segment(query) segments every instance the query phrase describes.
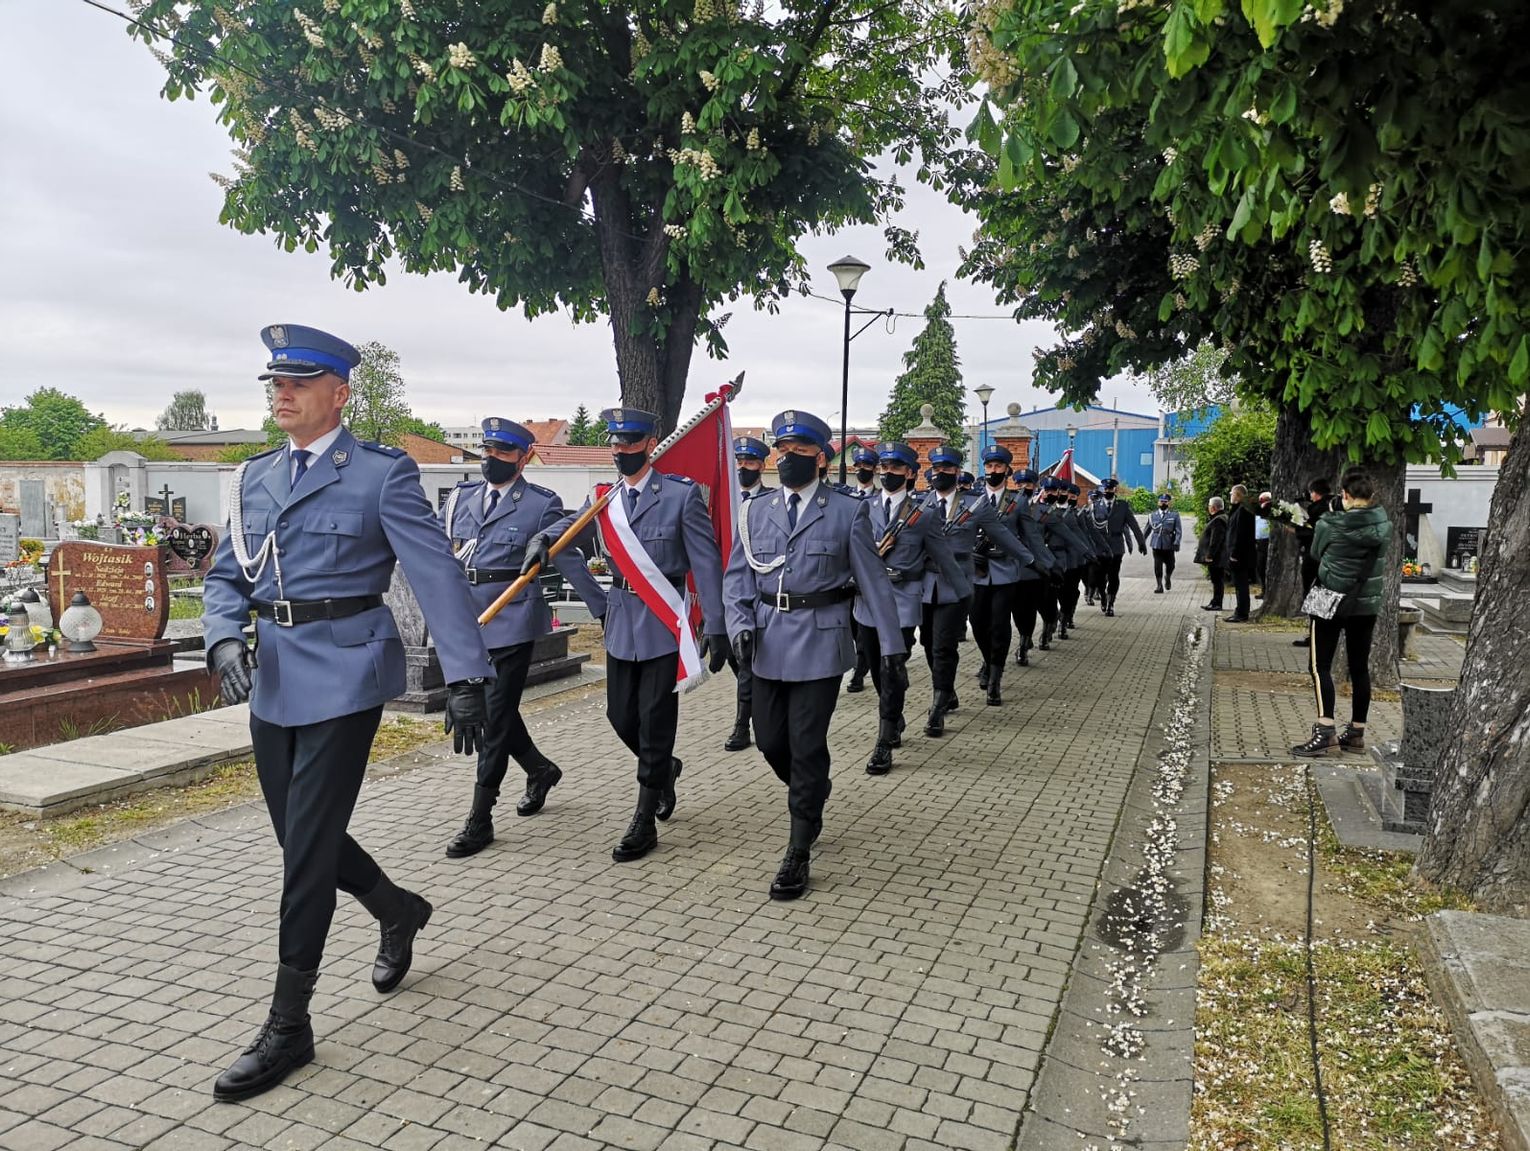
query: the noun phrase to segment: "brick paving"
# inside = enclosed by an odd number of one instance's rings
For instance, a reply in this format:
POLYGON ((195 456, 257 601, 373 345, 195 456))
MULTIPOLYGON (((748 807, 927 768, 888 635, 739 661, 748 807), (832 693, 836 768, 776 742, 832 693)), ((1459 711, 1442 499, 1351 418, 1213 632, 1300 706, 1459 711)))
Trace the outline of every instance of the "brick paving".
MULTIPOLYGON (((785 793, 755 752, 722 753, 734 703, 727 674, 684 699, 678 749, 686 764, 677 812, 650 858, 620 867, 608 859, 635 794, 630 758, 611 735, 599 700, 572 701, 536 717, 536 738, 566 772, 543 815, 519 820, 507 806, 494 847, 469 861, 446 861, 441 850, 466 810, 472 775, 462 760, 368 783, 352 828, 395 879, 428 894, 438 908, 402 990, 379 997, 367 981, 377 933, 366 913, 343 895, 313 1005, 318 1058, 283 1086, 243 1104, 214 1104, 209 1085, 263 1019, 273 971, 280 856, 258 805, 150 837, 132 864, 28 890, 23 879, 0 904, 0 1149, 78 1148, 448 1148, 819 1149, 1004 1151, 1014 1142, 1178 635, 1195 610, 1196 580, 1156 597, 1147 561, 1132 557, 1115 620, 1080 605, 1081 632, 1006 678, 1004 708, 982 707, 971 644, 964 645, 960 706, 941 741, 923 738, 915 710, 893 774, 876 780, 861 771, 875 731, 874 695, 843 696, 834 724, 835 786, 806 899, 775 905, 764 894, 786 839, 785 793)), ((910 700, 928 699, 928 676, 918 660, 910 700)))

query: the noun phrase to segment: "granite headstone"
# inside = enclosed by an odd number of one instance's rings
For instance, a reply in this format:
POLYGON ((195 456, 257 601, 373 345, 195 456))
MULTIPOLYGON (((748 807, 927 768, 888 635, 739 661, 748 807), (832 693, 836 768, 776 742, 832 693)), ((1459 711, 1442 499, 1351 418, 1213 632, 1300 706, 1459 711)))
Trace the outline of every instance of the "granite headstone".
POLYGON ((23 479, 19 483, 20 501, 20 532, 23 537, 43 538, 48 532, 46 489, 43 481, 23 479))
POLYGON ((9 513, 0 513, 0 565, 9 563, 19 558, 20 522, 19 516, 9 513))
POLYGON ((163 635, 169 616, 169 589, 164 559, 166 552, 160 547, 131 547, 84 541, 64 541, 53 550, 48 571, 48 596, 55 620, 60 618, 76 591, 83 591, 103 619, 102 636, 153 641, 163 635))
POLYGON ((1382 815, 1384 830, 1422 834, 1425 830, 1436 773, 1451 738, 1450 718, 1456 689, 1424 687, 1403 683, 1401 687, 1403 734, 1400 743, 1382 745, 1374 751, 1383 771, 1382 815))
POLYGON ((167 570, 172 574, 200 573, 205 571, 219 539, 217 528, 207 524, 190 525, 174 522, 164 528, 163 537, 170 553, 166 558, 167 570))

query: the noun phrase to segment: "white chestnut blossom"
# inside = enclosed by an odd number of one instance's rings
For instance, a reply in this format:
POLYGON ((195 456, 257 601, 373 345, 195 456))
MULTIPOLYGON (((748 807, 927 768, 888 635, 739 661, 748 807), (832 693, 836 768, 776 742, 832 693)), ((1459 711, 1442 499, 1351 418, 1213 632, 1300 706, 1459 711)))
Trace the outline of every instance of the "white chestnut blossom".
POLYGON ((559 49, 554 45, 543 43, 539 63, 539 71, 550 72, 561 68, 563 64, 559 49))
POLYGON ((449 62, 452 67, 464 70, 474 67, 477 63, 476 58, 465 42, 459 42, 449 46, 449 62))
POLYGON ((450 177, 450 185, 452 191, 459 192, 465 191, 465 186, 460 165, 453 167, 450 177))
POLYGON ((517 58, 512 64, 510 71, 506 73, 505 79, 514 93, 518 95, 523 94, 537 83, 535 77, 522 61, 517 58))
POLYGON ((1332 197, 1329 203, 1329 207, 1334 214, 1342 216, 1348 216, 1352 215, 1351 209, 1348 198, 1344 193, 1338 193, 1332 197))
POLYGON ((1321 274, 1325 274, 1331 271, 1332 267, 1331 255, 1325 244, 1319 239, 1313 239, 1309 244, 1308 256, 1314 271, 1321 274))
POLYGON ((542 17, 542 23, 545 25, 555 25, 558 21, 558 10, 555 2, 549 2, 545 8, 542 17))

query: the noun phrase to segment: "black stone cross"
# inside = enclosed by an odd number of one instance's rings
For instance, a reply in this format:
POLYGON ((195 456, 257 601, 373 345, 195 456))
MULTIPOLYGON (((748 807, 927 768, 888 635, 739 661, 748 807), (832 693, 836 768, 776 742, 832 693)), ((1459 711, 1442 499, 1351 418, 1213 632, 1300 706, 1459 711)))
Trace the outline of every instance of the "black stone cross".
POLYGON ((170 502, 173 493, 167 482, 162 488, 160 494, 164 501, 167 510, 170 506, 170 502))
POLYGON ((1432 512, 1432 503, 1421 502, 1421 489, 1413 488, 1408 491, 1407 499, 1402 508, 1405 514, 1405 532, 1407 544, 1416 558, 1419 545, 1419 515, 1432 512))

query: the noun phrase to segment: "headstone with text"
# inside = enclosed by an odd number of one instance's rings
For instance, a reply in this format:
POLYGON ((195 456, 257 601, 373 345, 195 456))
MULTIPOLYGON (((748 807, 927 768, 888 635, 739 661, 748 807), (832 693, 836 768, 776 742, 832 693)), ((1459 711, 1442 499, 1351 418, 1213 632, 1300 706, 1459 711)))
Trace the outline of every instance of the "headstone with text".
POLYGON ((144 498, 144 513, 150 515, 168 517, 178 522, 184 522, 186 517, 186 497, 173 497, 167 505, 165 498, 155 496, 144 498))
POLYGON ((1468 559, 1481 556, 1486 531, 1486 527, 1473 527, 1451 526, 1447 528, 1446 552, 1448 567, 1459 569, 1465 569, 1468 559))
POLYGON ((114 638, 152 640, 162 637, 169 617, 169 589, 164 559, 166 552, 159 547, 120 546, 88 541, 66 541, 55 547, 49 564, 47 582, 50 605, 55 619, 59 619, 76 591, 83 591, 103 619, 102 636, 114 638))
POLYGON ((169 574, 176 575, 204 573, 210 565, 212 555, 219 539, 217 528, 207 524, 190 525, 178 522, 171 522, 161 526, 161 534, 167 548, 166 567, 169 574))
POLYGON ((19 558, 20 519, 16 514, 0 513, 0 564, 9 563, 19 558))
POLYGON ((20 532, 23 537, 41 538, 47 535, 48 523, 46 491, 45 484, 40 480, 22 479, 19 484, 20 502, 20 532))

